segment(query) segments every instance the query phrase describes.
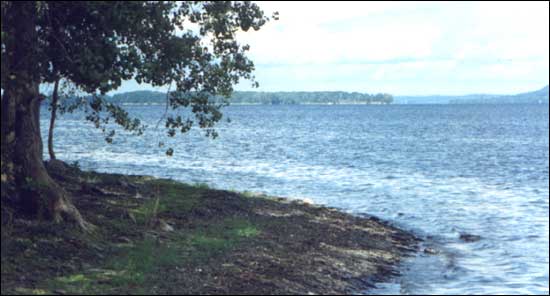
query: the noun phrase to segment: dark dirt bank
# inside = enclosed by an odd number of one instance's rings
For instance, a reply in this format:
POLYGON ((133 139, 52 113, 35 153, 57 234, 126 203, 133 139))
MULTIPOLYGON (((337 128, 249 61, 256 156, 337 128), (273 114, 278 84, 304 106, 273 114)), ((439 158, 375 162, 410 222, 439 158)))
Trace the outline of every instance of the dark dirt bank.
POLYGON ((1 286, 2 294, 237 294, 340 294, 359 293, 372 287, 375 283, 399 274, 396 268, 401 259, 416 250, 418 241, 413 235, 391 226, 375 218, 359 218, 325 207, 306 204, 302 202, 251 194, 209 189, 203 185, 187 185, 173 181, 141 176, 131 176, 86 172, 59 163, 49 166, 50 173, 72 194, 75 203, 85 217, 98 227, 93 234, 82 234, 69 225, 59 225, 25 219, 4 206, 2 213, 1 286))

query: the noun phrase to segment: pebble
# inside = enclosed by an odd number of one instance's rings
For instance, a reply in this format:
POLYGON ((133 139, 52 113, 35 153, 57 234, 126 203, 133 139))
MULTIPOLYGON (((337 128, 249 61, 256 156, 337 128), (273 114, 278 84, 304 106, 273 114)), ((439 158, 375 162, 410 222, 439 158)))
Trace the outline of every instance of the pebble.
POLYGON ((476 235, 471 234, 463 233, 459 235, 460 240, 461 240, 465 242, 475 242, 480 240, 482 236, 476 235))
POLYGON ((428 247, 424 249, 423 252, 427 254, 434 255, 439 253, 439 251, 433 248, 428 247))

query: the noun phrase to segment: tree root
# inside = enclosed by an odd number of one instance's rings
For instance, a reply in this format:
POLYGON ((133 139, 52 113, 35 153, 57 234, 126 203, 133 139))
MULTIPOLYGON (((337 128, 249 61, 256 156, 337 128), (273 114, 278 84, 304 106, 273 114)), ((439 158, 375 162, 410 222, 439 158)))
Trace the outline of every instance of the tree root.
POLYGON ((53 218, 54 222, 59 223, 70 221, 75 223, 83 232, 92 233, 98 228, 91 223, 87 222, 82 216, 76 207, 64 196, 57 199, 53 208, 53 218))
POLYGON ((39 200, 30 201, 39 207, 36 209, 38 212, 46 210, 46 216, 53 220, 56 223, 64 223, 66 222, 73 223, 84 232, 91 233, 96 230, 96 226, 86 221, 72 202, 67 192, 55 181, 48 174, 43 174, 39 176, 41 180, 36 182, 40 184, 33 193, 26 198, 37 199, 39 200))

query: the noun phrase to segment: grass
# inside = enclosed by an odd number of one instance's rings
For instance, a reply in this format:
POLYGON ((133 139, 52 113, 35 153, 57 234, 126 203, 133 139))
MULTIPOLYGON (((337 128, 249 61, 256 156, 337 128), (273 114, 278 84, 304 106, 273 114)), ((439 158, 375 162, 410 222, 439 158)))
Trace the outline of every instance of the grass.
MULTIPOLYGON (((135 217, 135 222, 119 216, 115 219, 111 218, 104 221, 100 233, 86 242, 91 244, 100 241, 105 244, 101 247, 104 259, 94 263, 94 267, 87 270, 76 268, 76 272, 63 272, 61 276, 52 276, 40 289, 16 288, 11 293, 24 294, 46 294, 54 292, 69 294, 88 294, 125 293, 137 294, 154 293, 155 286, 162 281, 162 271, 180 266, 201 266, 225 254, 249 239, 254 238, 260 234, 260 229, 247 219, 242 217, 229 217, 201 222, 192 228, 179 228, 173 233, 164 233, 163 238, 159 240, 159 234, 153 231, 151 221, 167 214, 175 214, 179 216, 189 215, 193 209, 201 206, 202 194, 208 189, 203 186, 197 187, 174 182, 169 180, 155 180, 146 182, 156 196, 132 208, 132 203, 126 203, 122 200, 104 200, 105 205, 117 209, 122 208, 135 217), (108 242, 116 236, 133 234, 137 236, 123 243, 108 242)), ((27 229, 28 232, 37 234, 12 239, 2 243, 2 260, 9 250, 13 254, 21 253, 18 262, 28 261, 30 265, 41 266, 47 265, 49 261, 31 260, 40 253, 39 248, 52 249, 57 242, 63 242, 63 237, 56 240, 45 239, 57 236, 56 226, 39 223, 27 229)), ((15 266, 2 263, 2 275, 9 273, 15 266)), ((65 233, 69 239, 74 233, 65 233)))
MULTIPOLYGON (((93 235, 83 234, 70 224, 54 224, 11 215, 2 207, 2 221, 1 294, 242 294, 246 293, 269 294, 301 294, 312 291, 321 294, 342 294, 351 285, 341 282, 342 278, 349 277, 348 271, 379 270, 375 268, 365 269, 363 259, 351 255, 333 254, 331 250, 361 247, 367 248, 380 239, 381 227, 386 231, 393 231, 375 223, 371 227, 375 235, 370 235, 357 227, 336 227, 312 218, 321 214, 332 218, 326 220, 341 226, 365 223, 343 214, 296 203, 281 203, 260 194, 213 190, 204 184, 189 185, 170 180, 138 176, 77 172, 72 176, 58 180, 75 198, 76 205, 87 219, 99 228, 93 235), (285 217, 271 213, 293 212, 304 213, 285 217), (335 274, 332 281, 320 269, 326 269, 335 274), (172 229, 158 227, 158 220, 168 224, 172 229), (322 265, 315 265, 320 256, 325 258, 322 265), (336 246, 333 248, 318 248, 322 244, 336 246)), ((392 261, 376 262, 382 266, 390 265, 392 261)))
MULTIPOLYGON (((51 276, 40 289, 34 289, 15 287, 10 293, 22 294, 44 294, 56 291, 60 293, 79 294, 129 293, 134 294, 152 293, 156 283, 162 282, 161 276, 163 270, 186 265, 200 265, 229 251, 245 240, 256 236, 260 231, 248 221, 240 218, 229 218, 204 221, 192 228, 180 228, 172 233, 162 233, 163 239, 153 226, 153 221, 160 218, 167 219, 171 216, 184 217, 192 215, 193 210, 202 206, 202 195, 209 190, 207 184, 188 185, 165 179, 147 179, 140 182, 145 189, 149 190, 150 198, 137 202, 131 199, 107 198, 102 199, 103 211, 94 218, 101 222, 100 232, 86 240, 86 248, 90 248, 93 244, 101 245, 101 257, 87 270, 75 268, 76 272, 63 272, 58 276, 51 276), (119 213, 126 212, 131 218, 119 213)), ((50 239, 57 236, 57 226, 41 223, 37 223, 25 231, 38 234, 3 240, 12 232, 12 224, 2 226, 2 262, 7 254, 18 255, 17 264, 27 260, 30 265, 44 267, 50 258, 43 258, 44 261, 31 259, 40 253, 39 247, 53 247, 56 243, 71 239, 73 232, 66 232, 66 238, 50 239), (48 246, 36 242, 43 239, 48 246)), ((112 174, 98 175, 91 173, 79 178, 80 181, 90 179, 90 183, 112 188, 120 185, 121 176, 112 174)), ((7 274, 17 267, 12 264, 2 264, 2 275, 7 274)))
POLYGON ((154 293, 155 286, 162 282, 163 270, 173 269, 182 266, 201 266, 224 255, 247 240, 254 238, 260 234, 259 228, 246 219, 240 218, 226 218, 213 223, 204 224, 192 230, 184 229, 170 235, 163 240, 152 237, 147 237, 140 241, 119 245, 113 255, 100 267, 85 273, 76 273, 55 278, 49 282, 47 286, 49 291, 60 291, 71 294, 91 294, 120 293, 141 294, 154 293))
POLYGON ((161 208, 165 211, 169 209, 184 212, 188 212, 200 205, 201 195, 209 188, 206 186, 192 186, 174 181, 165 179, 160 179, 147 182, 148 185, 155 189, 155 194, 160 197, 162 203, 161 208), (170 205, 166 206, 163 205, 170 205))
POLYGON ((147 226, 151 226, 154 219, 158 216, 159 212, 164 212, 167 208, 164 202, 162 205, 159 197, 145 203, 136 209, 130 210, 130 214, 133 216, 136 221, 136 223, 147 226))
POLYGON ((210 189, 209 185, 206 183, 200 182, 198 182, 194 184, 194 187, 201 189, 210 189))
POLYGON ((239 218, 229 218, 219 223, 211 225, 199 229, 188 235, 188 241, 193 248, 194 255, 188 259, 195 260, 202 260, 206 258, 211 258, 219 254, 227 251, 233 248, 247 238, 253 238, 259 235, 260 231, 257 227, 245 219, 239 218))
POLYGON ((157 244, 155 240, 149 238, 127 246, 120 247, 116 255, 109 258, 107 262, 100 267, 91 269, 84 273, 76 273, 59 277, 49 281, 47 285, 49 291, 59 291, 70 294, 96 294, 119 293, 144 294, 149 292, 148 287, 152 285, 156 281, 150 276, 163 267, 168 267, 178 263, 180 256, 177 249, 157 244))
POLYGON ((180 214, 184 214, 188 213, 197 207, 201 205, 201 194, 209 188, 206 186, 191 186, 166 179, 160 179, 158 180, 147 181, 146 184, 152 188, 154 197, 153 199, 147 201, 137 208, 130 210, 130 213, 135 219, 138 224, 145 225, 150 227, 156 218, 163 213, 172 212, 176 212, 180 214))
MULTIPOLYGON (((157 272, 164 269, 181 265, 200 265, 221 255, 236 247, 245 240, 256 236, 261 232, 249 221, 242 218, 227 218, 214 222, 210 221, 192 229, 179 229, 161 242, 152 238, 148 238, 136 243, 121 247, 118 256, 114 256, 106 265, 107 272, 103 271, 91 275, 83 276, 77 274, 79 285, 74 285, 74 281, 67 281, 65 277, 56 280, 55 285, 64 290, 79 293, 94 293, 99 286, 102 291, 108 291, 116 288, 128 291, 132 287, 141 287, 133 292, 143 293, 151 293, 143 287, 154 286, 152 283, 158 282, 157 272), (102 283, 108 283, 112 287, 107 287, 102 283)), ((158 179, 144 182, 153 190, 154 198, 145 202, 135 209, 130 210, 139 225, 151 227, 152 221, 169 213, 181 216, 189 215, 192 210, 202 206, 201 200, 202 196, 209 187, 205 184, 188 185, 165 179, 158 179)))

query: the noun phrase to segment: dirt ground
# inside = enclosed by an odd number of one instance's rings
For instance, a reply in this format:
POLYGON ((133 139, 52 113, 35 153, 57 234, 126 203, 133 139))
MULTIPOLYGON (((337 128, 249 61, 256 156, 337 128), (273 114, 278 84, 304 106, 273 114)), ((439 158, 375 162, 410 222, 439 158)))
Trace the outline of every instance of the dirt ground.
POLYGON ((374 217, 355 217, 331 208, 246 192, 242 193, 211 189, 202 184, 189 185, 173 181, 143 176, 133 176, 84 172, 75 167, 64 165, 49 165, 50 174, 72 194, 75 203, 87 220, 98 227, 93 234, 82 233, 69 224, 53 224, 16 215, 17 211, 2 209, 1 294, 344 294, 361 293, 373 287, 376 283, 399 275, 399 261, 417 251, 418 240, 414 235, 396 228, 374 217))

